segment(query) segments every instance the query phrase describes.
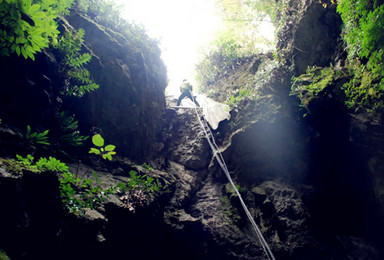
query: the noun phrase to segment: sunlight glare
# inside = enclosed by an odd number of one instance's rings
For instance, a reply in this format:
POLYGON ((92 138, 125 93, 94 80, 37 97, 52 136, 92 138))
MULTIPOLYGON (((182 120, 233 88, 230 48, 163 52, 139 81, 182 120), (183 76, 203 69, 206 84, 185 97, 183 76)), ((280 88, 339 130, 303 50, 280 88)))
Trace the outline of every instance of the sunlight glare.
POLYGON ((194 64, 198 62, 199 49, 210 42, 221 27, 221 18, 215 13, 214 0, 161 0, 117 0, 117 2, 123 3, 125 8, 122 14, 123 18, 143 24, 148 33, 151 37, 161 39, 160 47, 162 51, 162 58, 167 66, 169 83, 168 94, 178 94, 178 87, 183 79, 186 78, 193 84, 194 77, 193 73, 194 69, 194 64))

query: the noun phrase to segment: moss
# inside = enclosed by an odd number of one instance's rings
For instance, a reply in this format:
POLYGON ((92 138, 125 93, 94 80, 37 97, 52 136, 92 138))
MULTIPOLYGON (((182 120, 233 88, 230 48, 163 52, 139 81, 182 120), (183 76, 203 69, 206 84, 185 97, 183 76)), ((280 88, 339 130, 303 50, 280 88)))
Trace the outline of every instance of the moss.
POLYGON ((0 159, 0 162, 5 165, 5 169, 10 173, 14 174, 15 175, 22 175, 23 170, 26 170, 34 172, 38 172, 38 170, 34 167, 25 163, 18 161, 14 159, 0 159))
POLYGON ((264 188, 257 186, 258 187, 254 187, 252 190, 253 193, 260 195, 266 195, 266 192, 264 188))
POLYGON ((331 66, 322 68, 323 67, 309 67, 306 73, 299 76, 300 77, 293 78, 293 82, 291 90, 291 95, 295 95, 299 97, 303 106, 307 107, 311 100, 320 96, 324 92, 328 89, 334 91, 338 88, 342 88, 342 84, 339 84, 340 79, 350 76, 344 71, 342 71, 331 66))
POLYGON ((351 66, 350 70, 354 77, 349 81, 344 84, 343 88, 347 97, 346 105, 350 108, 355 108, 356 110, 360 108, 366 108, 370 111, 376 110, 380 108, 384 108, 384 103, 383 99, 384 91, 384 80, 382 83, 379 76, 374 73, 370 71, 360 67, 355 68, 351 66))
POLYGON ((234 222, 232 223, 238 223, 241 218, 239 215, 239 214, 236 209, 232 206, 230 199, 228 196, 224 196, 220 197, 221 204, 223 212, 234 222))
POLYGON ((21 175, 22 171, 25 168, 20 164, 15 161, 16 160, 8 159, 0 159, 0 161, 4 166, 5 164, 5 169, 10 173, 17 175, 21 175))

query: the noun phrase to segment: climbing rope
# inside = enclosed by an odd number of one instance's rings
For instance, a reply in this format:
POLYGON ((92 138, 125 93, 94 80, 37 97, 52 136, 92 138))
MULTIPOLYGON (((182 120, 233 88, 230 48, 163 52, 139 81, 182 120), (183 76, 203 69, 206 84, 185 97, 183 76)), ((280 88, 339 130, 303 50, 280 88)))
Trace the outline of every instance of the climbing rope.
MULTIPOLYGON (((203 114, 200 115, 198 111, 199 109, 195 106, 194 110, 202 128, 206 136, 208 142, 213 153, 213 155, 224 172, 228 180, 232 186, 236 193, 246 214, 250 221, 261 244, 263 249, 267 256, 271 260, 275 260, 275 258, 260 230, 249 211, 241 195, 233 181, 230 175, 227 167, 223 157, 216 143, 212 133, 205 119, 203 114)), ((194 97, 195 96, 191 95, 194 103, 194 97)))

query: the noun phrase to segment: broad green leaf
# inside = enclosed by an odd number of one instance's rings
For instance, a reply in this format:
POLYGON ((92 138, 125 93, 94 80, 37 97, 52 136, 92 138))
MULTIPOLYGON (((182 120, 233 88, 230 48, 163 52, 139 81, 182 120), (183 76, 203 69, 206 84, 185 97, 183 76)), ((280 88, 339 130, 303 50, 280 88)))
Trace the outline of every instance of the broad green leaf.
POLYGON ((104 140, 100 134, 97 134, 93 136, 92 139, 93 144, 99 147, 105 146, 104 145, 104 140))
POLYGON ((40 9, 40 5, 36 4, 35 4, 31 6, 29 10, 29 13, 33 13, 40 9))
POLYGON ((95 148, 91 148, 89 152, 89 153, 93 153, 99 155, 101 153, 100 150, 99 150, 95 148))
POLYGON ((105 151, 108 151, 106 152, 111 151, 115 150, 116 146, 114 145, 108 145, 105 147, 105 151))

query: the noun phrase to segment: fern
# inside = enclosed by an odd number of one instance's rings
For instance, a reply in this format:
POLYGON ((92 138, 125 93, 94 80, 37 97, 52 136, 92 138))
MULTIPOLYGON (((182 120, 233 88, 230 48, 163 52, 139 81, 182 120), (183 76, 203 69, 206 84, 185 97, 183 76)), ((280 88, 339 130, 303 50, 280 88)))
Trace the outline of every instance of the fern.
POLYGON ((73 116, 68 116, 66 112, 62 111, 60 114, 59 127, 60 142, 67 145, 74 146, 81 146, 85 143, 84 142, 90 137, 81 135, 78 129, 78 121, 75 120, 73 116))
POLYGON ((72 31, 66 33, 61 37, 56 46, 55 46, 59 53, 59 57, 61 58, 60 65, 60 71, 67 77, 66 82, 68 83, 63 89, 60 93, 69 96, 82 97, 86 93, 93 91, 99 88, 99 85, 93 82, 91 78, 90 72, 84 66, 91 60, 92 56, 88 53, 80 54, 83 41, 84 33, 84 29, 79 29, 77 33, 73 35, 72 31))

